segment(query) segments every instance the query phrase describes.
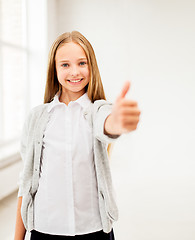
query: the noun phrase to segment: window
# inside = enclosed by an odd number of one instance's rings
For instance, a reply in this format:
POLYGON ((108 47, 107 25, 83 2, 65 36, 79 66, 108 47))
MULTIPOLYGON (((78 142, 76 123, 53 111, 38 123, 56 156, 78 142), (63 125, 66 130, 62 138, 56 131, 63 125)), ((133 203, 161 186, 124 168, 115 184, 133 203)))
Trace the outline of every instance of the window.
POLYGON ((48 17, 47 10, 48 12, 47 0, 0 0, 0 182, 5 184, 0 184, 0 199, 6 196, 16 190, 19 173, 22 169, 22 163, 20 153, 19 155, 21 135, 24 122, 31 108, 43 102, 43 97, 46 77, 47 61, 47 56, 46 52, 48 44, 47 41, 48 28, 47 21, 48 17))
POLYGON ((28 100, 27 95, 28 83, 27 79, 28 73, 27 74, 28 68, 28 50, 26 46, 27 40, 26 17, 26 11, 25 0, 0 0, 0 147, 1 149, 7 145, 17 141, 19 140, 26 109, 27 109, 28 100))

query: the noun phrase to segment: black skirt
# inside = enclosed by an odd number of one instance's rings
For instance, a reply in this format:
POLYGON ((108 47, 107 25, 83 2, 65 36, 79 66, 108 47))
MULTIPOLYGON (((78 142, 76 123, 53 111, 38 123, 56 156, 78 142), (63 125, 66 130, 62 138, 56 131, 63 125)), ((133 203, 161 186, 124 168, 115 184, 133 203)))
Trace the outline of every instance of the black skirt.
POLYGON ((116 239, 114 237, 113 229, 110 233, 104 233, 102 230, 100 231, 88 234, 72 236, 53 235, 43 233, 33 230, 31 232, 31 236, 30 240, 112 240, 116 239))

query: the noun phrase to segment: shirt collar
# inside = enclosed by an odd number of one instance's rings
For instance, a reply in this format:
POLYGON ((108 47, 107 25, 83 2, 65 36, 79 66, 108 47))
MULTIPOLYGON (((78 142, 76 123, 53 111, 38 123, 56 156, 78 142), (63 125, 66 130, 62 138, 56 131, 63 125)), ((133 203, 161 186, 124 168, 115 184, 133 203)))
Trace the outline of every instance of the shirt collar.
POLYGON ((85 93, 80 97, 76 100, 74 101, 70 101, 70 103, 69 102, 68 106, 64 103, 59 101, 59 98, 61 94, 61 92, 59 92, 54 96, 53 101, 50 102, 47 109, 49 113, 55 106, 59 105, 63 105, 64 104, 67 108, 71 102, 72 103, 77 103, 83 108, 89 107, 88 106, 91 102, 91 101, 88 96, 87 92, 85 93))

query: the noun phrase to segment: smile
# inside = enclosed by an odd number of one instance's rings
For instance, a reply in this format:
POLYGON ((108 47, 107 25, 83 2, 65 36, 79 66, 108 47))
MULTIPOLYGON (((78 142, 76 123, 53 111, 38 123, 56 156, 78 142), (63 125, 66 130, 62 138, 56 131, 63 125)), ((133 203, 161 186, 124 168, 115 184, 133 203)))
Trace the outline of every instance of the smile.
POLYGON ((77 83, 82 81, 84 79, 82 78, 80 79, 76 79, 72 80, 74 79, 70 80, 68 79, 67 81, 74 83, 77 83))

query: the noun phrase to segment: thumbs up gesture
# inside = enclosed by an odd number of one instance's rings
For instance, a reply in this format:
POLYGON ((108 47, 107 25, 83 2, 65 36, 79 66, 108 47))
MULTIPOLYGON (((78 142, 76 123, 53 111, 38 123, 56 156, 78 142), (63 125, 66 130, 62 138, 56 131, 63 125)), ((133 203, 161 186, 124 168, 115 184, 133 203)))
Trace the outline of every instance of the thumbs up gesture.
POLYGON ((113 106, 111 114, 108 116, 105 122, 104 127, 104 133, 110 135, 119 135, 123 133, 127 133, 132 131, 136 129, 139 121, 140 111, 138 107, 138 105, 136 101, 126 99, 125 97, 130 88, 130 82, 126 82, 124 85, 122 90, 120 94, 117 98, 113 106))

